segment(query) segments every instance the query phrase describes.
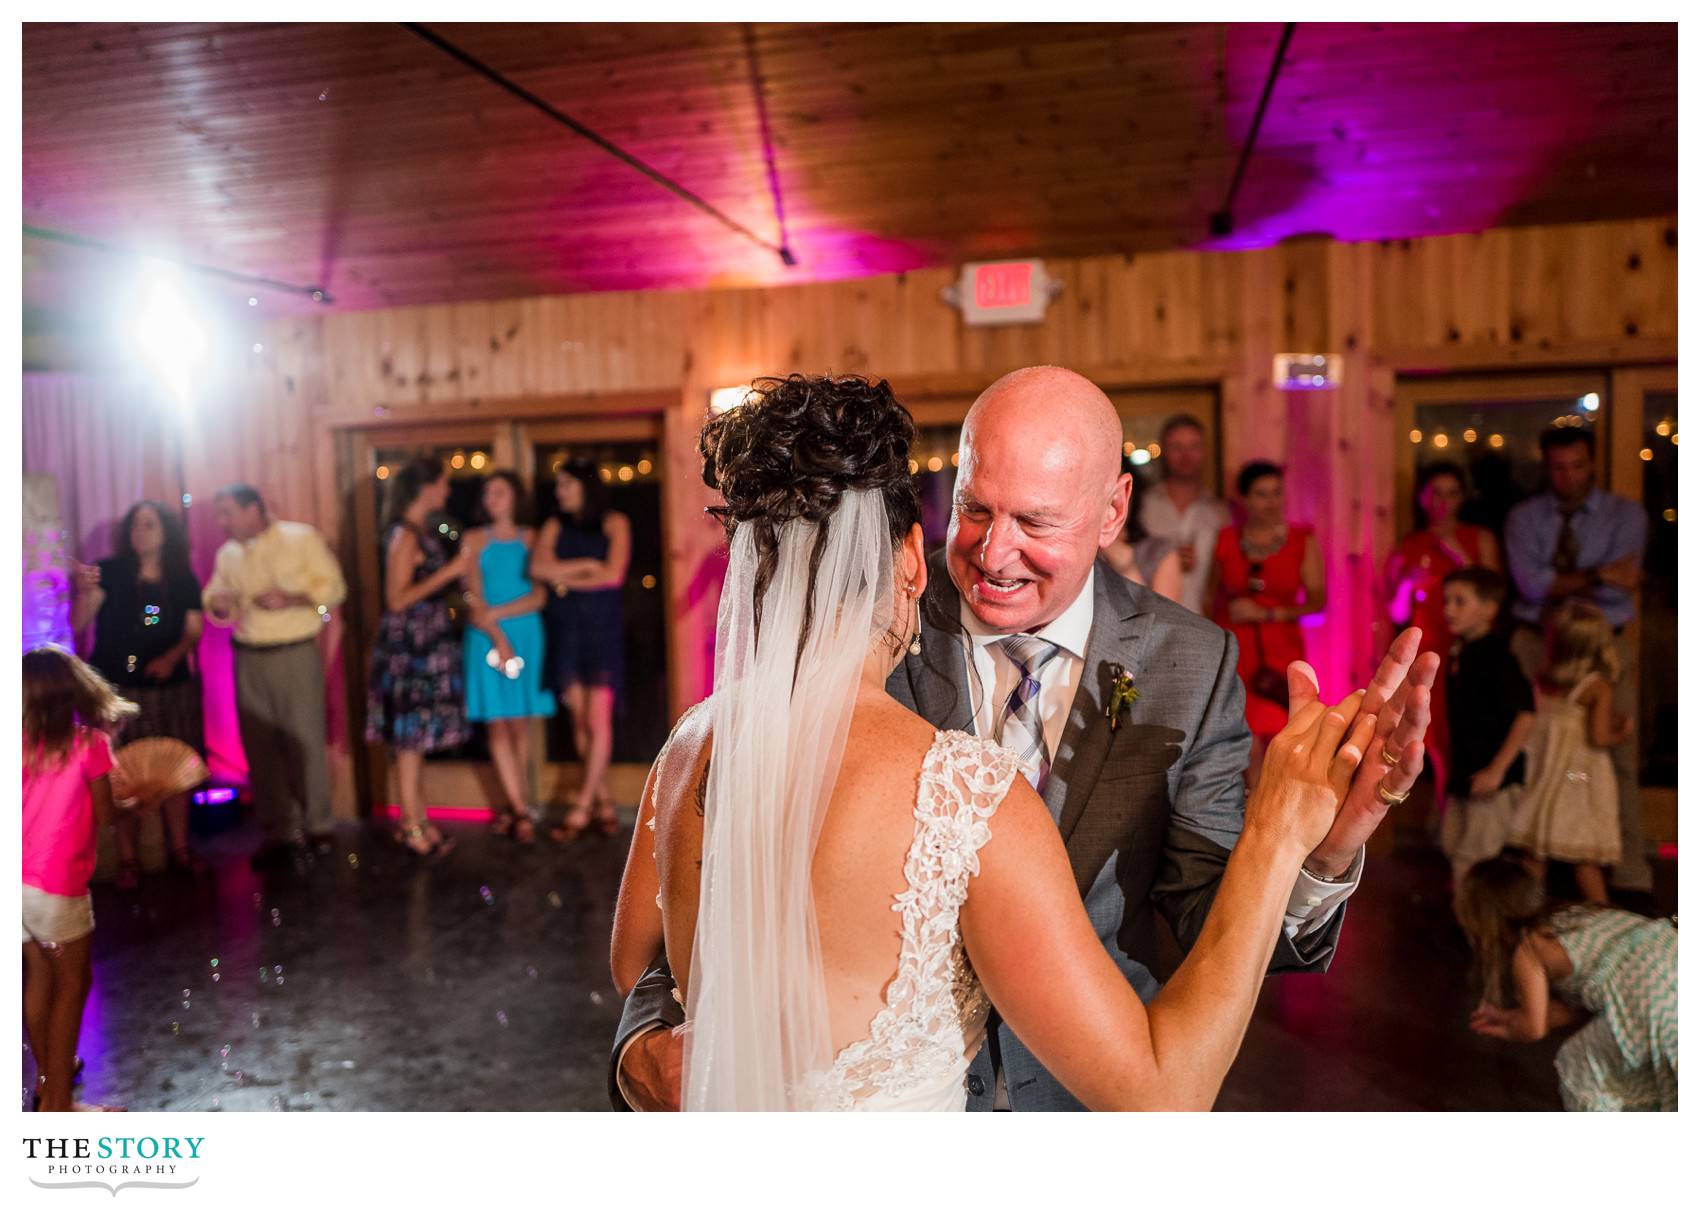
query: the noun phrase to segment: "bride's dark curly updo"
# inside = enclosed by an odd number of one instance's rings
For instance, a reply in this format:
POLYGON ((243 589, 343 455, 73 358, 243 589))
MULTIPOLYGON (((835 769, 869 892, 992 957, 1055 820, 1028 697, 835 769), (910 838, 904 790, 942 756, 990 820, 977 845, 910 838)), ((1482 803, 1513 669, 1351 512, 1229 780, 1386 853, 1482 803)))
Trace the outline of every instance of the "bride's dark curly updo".
POLYGON ((920 519, 919 493, 908 465, 915 424, 884 379, 793 375, 754 380, 745 403, 710 419, 699 437, 706 485, 720 492, 726 504, 711 509, 731 534, 740 527, 754 527, 758 562, 755 593, 760 604, 777 559, 778 529, 785 523, 800 518, 823 524, 816 547, 815 566, 825 546, 832 515, 845 491, 875 489, 883 494, 893 550, 920 519))

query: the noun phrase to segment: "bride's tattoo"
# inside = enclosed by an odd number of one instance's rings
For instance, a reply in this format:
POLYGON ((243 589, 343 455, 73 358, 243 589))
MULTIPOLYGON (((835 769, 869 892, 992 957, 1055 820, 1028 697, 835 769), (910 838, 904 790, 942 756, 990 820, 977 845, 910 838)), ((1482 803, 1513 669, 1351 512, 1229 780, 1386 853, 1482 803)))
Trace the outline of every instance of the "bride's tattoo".
POLYGON ((708 779, 708 764, 705 765, 703 774, 696 786, 694 795, 696 810, 699 817, 704 817, 706 813, 706 794, 708 779))

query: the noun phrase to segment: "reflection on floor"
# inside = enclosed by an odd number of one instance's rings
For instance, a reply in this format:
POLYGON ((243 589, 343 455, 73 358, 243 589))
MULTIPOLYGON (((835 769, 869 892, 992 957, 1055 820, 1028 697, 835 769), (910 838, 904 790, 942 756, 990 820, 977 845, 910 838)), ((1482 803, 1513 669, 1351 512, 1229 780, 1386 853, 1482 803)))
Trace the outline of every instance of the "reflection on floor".
MULTIPOLYGON (((462 846, 443 860, 424 864, 402 855, 379 829, 345 828, 336 854, 281 876, 252 874, 245 859, 256 838, 241 829, 204 844, 214 870, 201 880, 153 876, 134 895, 96 886, 96 973, 80 1049, 88 1064, 82 1098, 148 1110, 605 1110, 607 1052, 620 1010, 607 972, 607 939, 627 837, 521 849, 472 825, 449 825, 462 846)), ((1352 907, 1339 956, 1330 974, 1272 979, 1217 1106, 1234 1110, 1547 1109, 1559 1106, 1550 1061, 1558 1042, 1519 1048, 1475 1038, 1467 1031, 1466 950, 1447 917, 1446 864, 1421 846, 1406 846, 1372 863, 1352 907)), ((1674 909, 1675 863, 1660 862, 1660 901, 1674 909)))

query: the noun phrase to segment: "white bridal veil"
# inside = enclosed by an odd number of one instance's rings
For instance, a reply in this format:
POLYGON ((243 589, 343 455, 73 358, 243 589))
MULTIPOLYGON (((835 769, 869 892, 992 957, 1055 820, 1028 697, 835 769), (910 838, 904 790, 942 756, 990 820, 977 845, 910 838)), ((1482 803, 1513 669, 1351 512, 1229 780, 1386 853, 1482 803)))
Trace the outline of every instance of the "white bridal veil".
POLYGON ((719 610, 700 904, 694 944, 684 1076, 685 1110, 782 1110, 798 1107, 806 1078, 832 1066, 830 1027, 812 890, 813 855, 842 756, 859 677, 871 636, 891 623, 893 551, 880 490, 846 491, 824 525, 796 519, 779 526, 777 561, 759 606, 758 644, 754 525, 736 528, 719 610))

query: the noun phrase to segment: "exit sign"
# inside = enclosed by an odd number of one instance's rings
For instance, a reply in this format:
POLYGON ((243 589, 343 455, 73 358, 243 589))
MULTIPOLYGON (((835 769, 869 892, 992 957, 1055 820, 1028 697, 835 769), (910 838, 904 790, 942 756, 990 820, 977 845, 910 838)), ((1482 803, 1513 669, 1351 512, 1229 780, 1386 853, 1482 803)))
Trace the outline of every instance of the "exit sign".
POLYGON ((945 289, 944 299, 960 309, 965 323, 976 326, 1037 323, 1042 319, 1051 300, 1060 291, 1060 284, 1046 276, 1042 260, 1020 260, 965 264, 956 285, 945 289))

